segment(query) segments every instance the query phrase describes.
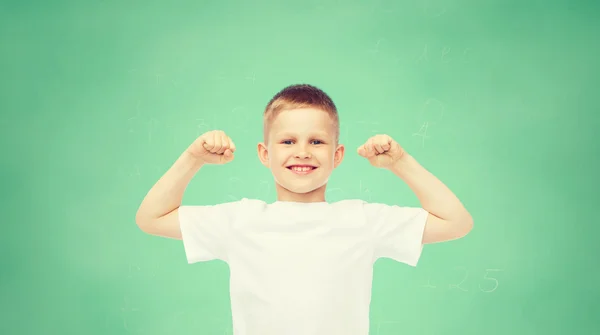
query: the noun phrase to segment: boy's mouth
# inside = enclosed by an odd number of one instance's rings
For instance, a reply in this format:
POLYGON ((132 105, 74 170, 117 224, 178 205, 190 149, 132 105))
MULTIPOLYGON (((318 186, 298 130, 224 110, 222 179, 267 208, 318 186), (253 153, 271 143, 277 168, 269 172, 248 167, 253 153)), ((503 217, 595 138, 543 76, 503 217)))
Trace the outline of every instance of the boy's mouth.
POLYGON ((317 167, 310 165, 290 165, 292 166, 287 166, 287 168, 296 174, 305 175, 310 173, 316 169, 317 169, 317 167))

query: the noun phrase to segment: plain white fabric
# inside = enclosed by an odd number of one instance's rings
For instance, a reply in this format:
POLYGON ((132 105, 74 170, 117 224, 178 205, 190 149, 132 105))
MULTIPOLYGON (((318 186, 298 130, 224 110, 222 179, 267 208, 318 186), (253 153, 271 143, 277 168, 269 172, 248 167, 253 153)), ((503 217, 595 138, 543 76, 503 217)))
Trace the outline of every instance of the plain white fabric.
POLYGON ((356 200, 347 200, 334 203, 319 202, 315 203, 277 202, 270 204, 260 200, 243 199, 239 201, 209 206, 183 206, 179 208, 180 224, 185 252, 188 263, 219 259, 228 263, 230 270, 230 290, 234 335, 367 335, 369 330, 369 315, 373 264, 379 258, 388 258, 416 267, 422 251, 422 237, 428 214, 423 208, 393 206, 356 200))

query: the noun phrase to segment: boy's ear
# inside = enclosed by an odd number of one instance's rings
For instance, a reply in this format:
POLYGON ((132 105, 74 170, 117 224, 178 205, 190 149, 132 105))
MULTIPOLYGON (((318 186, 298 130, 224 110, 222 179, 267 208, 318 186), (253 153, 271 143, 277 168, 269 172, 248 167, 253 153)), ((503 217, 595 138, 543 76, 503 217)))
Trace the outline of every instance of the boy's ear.
POLYGON ((263 143, 265 142, 260 142, 262 143, 258 143, 257 150, 258 156, 262 164, 268 168, 269 168, 269 160, 267 146, 263 143))
POLYGON ((344 157, 345 149, 344 145, 340 144, 339 144, 336 149, 334 156, 334 168, 337 168, 342 161, 344 157))

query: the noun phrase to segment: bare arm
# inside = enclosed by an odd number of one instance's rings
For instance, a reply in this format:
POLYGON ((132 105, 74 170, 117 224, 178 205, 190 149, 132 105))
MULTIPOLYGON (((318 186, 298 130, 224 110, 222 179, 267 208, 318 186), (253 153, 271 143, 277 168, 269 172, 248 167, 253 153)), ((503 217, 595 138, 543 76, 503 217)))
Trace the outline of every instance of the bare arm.
POLYGON ((456 195, 442 182, 422 166, 395 141, 389 135, 377 135, 372 137, 364 144, 358 148, 358 154, 369 159, 370 163, 375 166, 387 168, 406 183, 416 195, 424 209, 429 213, 426 222, 422 242, 423 244, 442 242, 460 238, 469 233, 473 226, 473 219, 456 195))
POLYGON ((430 213, 425 229, 423 243, 434 243, 456 239, 464 236, 473 228, 473 220, 470 214, 457 197, 448 187, 432 174, 423 167, 411 156, 404 152, 403 158, 397 161, 390 169, 394 174, 404 180, 413 191, 419 200, 423 208, 430 213))
POLYGON ((143 200, 136 214, 136 223, 142 231, 150 234, 172 238, 181 239, 178 214, 177 210, 181 204, 185 190, 195 174, 198 172, 203 165, 203 161, 193 156, 186 150, 175 162, 169 169, 154 185, 149 191, 143 200))

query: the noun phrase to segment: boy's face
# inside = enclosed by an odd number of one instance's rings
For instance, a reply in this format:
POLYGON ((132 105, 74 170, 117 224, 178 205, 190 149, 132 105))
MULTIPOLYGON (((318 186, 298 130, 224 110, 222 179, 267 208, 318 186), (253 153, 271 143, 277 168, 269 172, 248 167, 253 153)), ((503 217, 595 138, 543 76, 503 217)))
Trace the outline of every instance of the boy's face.
POLYGON ((278 200, 306 202, 317 201, 325 201, 324 196, 326 184, 332 171, 341 163, 344 153, 344 146, 336 144, 335 131, 336 126, 329 114, 318 109, 307 108, 283 111, 272 121, 269 132, 268 144, 260 143, 258 147, 258 152, 261 162, 270 169, 275 179, 277 191, 278 200))

